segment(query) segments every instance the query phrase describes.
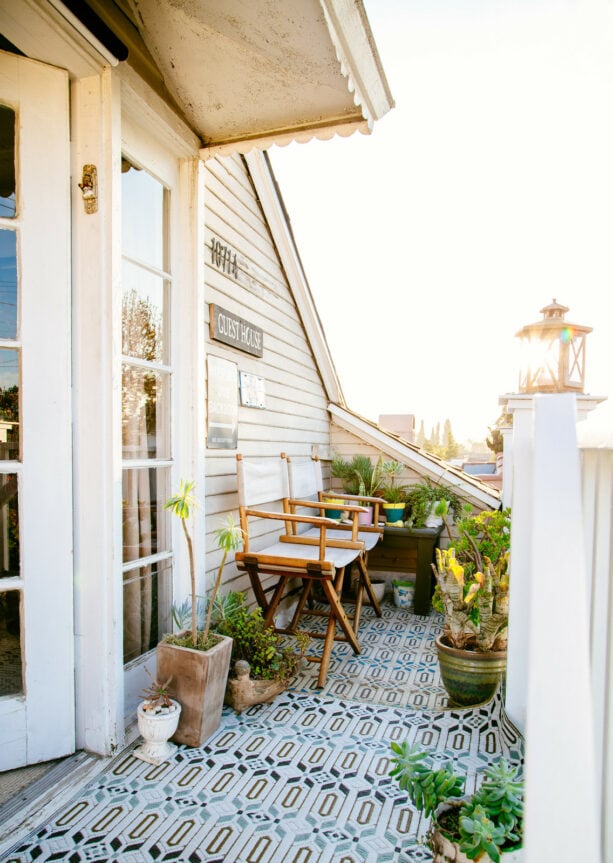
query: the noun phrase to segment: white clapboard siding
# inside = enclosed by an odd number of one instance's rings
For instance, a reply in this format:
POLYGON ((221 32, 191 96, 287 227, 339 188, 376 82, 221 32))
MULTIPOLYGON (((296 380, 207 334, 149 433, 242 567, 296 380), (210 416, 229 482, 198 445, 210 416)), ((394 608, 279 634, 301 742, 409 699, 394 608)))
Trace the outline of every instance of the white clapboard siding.
MULTIPOLYGON (((213 159, 206 163, 205 227, 205 307, 203 311, 208 354, 235 362, 238 370, 263 378, 265 382, 266 409, 238 407, 238 450, 206 449, 206 557, 207 585, 211 585, 222 556, 215 546, 214 532, 228 512, 237 513, 236 451, 246 458, 279 457, 283 451, 295 457, 308 457, 315 446, 327 448, 330 442, 330 422, 327 397, 301 317, 244 160, 239 155, 224 159, 213 159), (264 355, 256 357, 209 338, 209 306, 211 302, 261 328, 264 334, 264 355), (237 254, 238 277, 228 274, 217 268, 211 258, 212 237, 237 254)), ((224 570, 224 590, 249 590, 248 578, 230 562, 224 570)), ((253 547, 262 547, 273 539, 280 526, 263 521, 253 523, 253 547)))

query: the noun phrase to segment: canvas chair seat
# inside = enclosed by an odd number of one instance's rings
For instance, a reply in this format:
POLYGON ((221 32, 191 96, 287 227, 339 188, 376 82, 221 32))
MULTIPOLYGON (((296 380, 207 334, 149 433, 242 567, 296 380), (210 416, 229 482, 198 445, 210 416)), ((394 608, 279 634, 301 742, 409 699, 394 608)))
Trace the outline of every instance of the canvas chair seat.
MULTIPOLYGON (((287 468, 287 485, 291 504, 285 504, 292 512, 306 507, 323 516, 327 510, 341 510, 353 514, 361 498, 341 492, 323 490, 323 478, 320 461, 316 458, 295 460, 283 453, 281 457, 287 468), (344 504, 326 502, 326 498, 342 500, 344 504)), ((361 541, 364 547, 359 559, 355 560, 359 571, 358 578, 367 594, 377 616, 381 616, 380 606, 374 594, 367 567, 368 552, 374 548, 383 537, 383 525, 363 526, 356 526, 350 518, 327 532, 328 542, 342 542, 351 531, 352 538, 361 541)), ((299 535, 306 540, 313 541, 316 536, 312 529, 306 529, 299 535)), ((376 501, 375 514, 378 514, 378 506, 384 502, 379 498, 367 499, 376 501)))
POLYGON ((314 638, 323 638, 324 644, 320 656, 310 655, 306 658, 320 663, 318 686, 324 686, 335 640, 347 641, 357 655, 361 652, 357 636, 364 587, 362 578, 353 616, 348 615, 342 603, 342 587, 346 568, 355 562, 361 567, 365 544, 357 538, 357 521, 353 533, 340 531, 340 537, 331 537, 328 532, 336 530, 336 522, 318 515, 292 512, 286 467, 281 459, 244 459, 237 454, 237 470, 240 520, 243 532, 244 548, 235 557, 238 569, 247 573, 257 601, 262 609, 265 622, 274 626, 277 632, 292 634, 303 632, 314 638), (275 618, 282 600, 292 596, 298 596, 290 624, 286 627, 279 627, 275 618), (325 608, 313 607, 311 590, 314 584, 318 584, 325 608), (326 617, 325 633, 318 627, 308 625, 309 618, 326 617), (252 536, 251 526, 254 520, 258 520, 257 537, 252 536), (281 503, 282 511, 274 510, 281 503))

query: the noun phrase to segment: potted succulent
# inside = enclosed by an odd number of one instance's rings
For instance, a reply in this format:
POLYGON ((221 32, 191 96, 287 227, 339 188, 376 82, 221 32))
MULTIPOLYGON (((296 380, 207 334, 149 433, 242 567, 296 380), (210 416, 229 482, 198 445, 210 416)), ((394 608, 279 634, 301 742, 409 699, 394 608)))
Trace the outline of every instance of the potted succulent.
POLYGON ((436 566, 432 565, 437 584, 433 601, 433 606, 444 614, 444 630, 436 642, 442 680, 453 703, 463 706, 473 705, 487 700, 493 695, 506 665, 507 629, 508 625, 510 520, 509 510, 499 512, 490 511, 458 521, 459 537, 455 545, 443 550, 436 548, 436 566))
POLYGON ((384 481, 380 489, 380 495, 385 501, 383 508, 386 515, 387 524, 395 524, 402 527, 403 521, 403 516, 406 504, 407 486, 395 484, 397 479, 404 469, 404 465, 394 460, 390 460, 382 463, 382 470, 384 477, 384 481))
POLYGON ((180 518, 188 549, 190 576, 191 629, 164 637, 157 647, 157 674, 160 679, 171 678, 177 698, 183 707, 174 741, 192 746, 200 746, 220 725, 223 701, 229 669, 232 646, 232 639, 211 631, 211 619, 213 604, 221 583, 222 574, 229 551, 240 549, 243 533, 231 514, 216 532, 217 547, 223 552, 213 589, 209 599, 204 630, 198 630, 196 580, 192 539, 186 523, 195 504, 193 493, 194 482, 182 480, 179 492, 168 500, 164 506, 180 518))
POLYGON ((225 703, 232 707, 238 712, 254 704, 267 702, 287 688, 292 677, 300 667, 309 638, 298 632, 295 637, 301 651, 297 655, 291 647, 284 647, 282 640, 273 627, 265 625, 261 607, 248 608, 244 594, 234 591, 218 602, 215 611, 215 631, 232 638, 232 667, 226 688, 225 703))
POLYGON ((139 731, 144 741, 133 753, 135 757, 157 766, 170 758, 177 748, 175 744, 168 742, 175 733, 179 722, 181 711, 181 705, 171 697, 169 688, 170 678, 162 684, 154 678, 146 668, 145 670, 151 679, 151 685, 143 693, 144 699, 137 707, 137 719, 139 731))
POLYGON ((356 499, 359 504, 365 507, 367 512, 358 516, 359 523, 368 525, 373 523, 373 507, 375 514, 375 521, 381 499, 377 494, 384 480, 382 469, 383 461, 381 456, 374 465, 369 455, 356 455, 349 461, 337 455, 333 460, 331 466, 332 475, 342 481, 343 489, 350 498, 356 499))
POLYGON ((404 743, 391 743, 393 768, 389 773, 409 795, 414 805, 428 817, 433 816, 427 841, 434 854, 434 863, 467 863, 472 860, 482 863, 519 863, 522 853, 521 849, 523 832, 523 782, 518 776, 520 768, 511 766, 503 757, 485 770, 482 783, 472 796, 462 798, 465 780, 455 774, 450 761, 435 768, 428 763, 428 753, 404 743))

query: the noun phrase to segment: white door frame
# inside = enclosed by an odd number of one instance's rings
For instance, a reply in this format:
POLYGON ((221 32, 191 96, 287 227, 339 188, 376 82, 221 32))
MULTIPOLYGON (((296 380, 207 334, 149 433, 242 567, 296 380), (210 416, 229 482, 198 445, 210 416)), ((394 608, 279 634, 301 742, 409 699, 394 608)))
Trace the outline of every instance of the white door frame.
POLYGON ((21 353, 20 406, 21 462, 6 462, 1 466, 18 476, 20 551, 20 576, 3 580, 0 589, 13 588, 21 592, 21 631, 24 695, 0 697, 0 770, 40 762, 75 751, 72 514, 70 253, 69 90, 67 72, 37 62, 0 51, 0 101, 17 109, 17 218, 0 220, 0 228, 16 228, 19 290, 17 345, 21 353))
MULTIPOLYGON (((205 254, 196 241, 197 223, 203 219, 197 160, 199 141, 126 66, 73 82, 71 97, 73 196, 73 320, 75 557, 77 728, 77 747, 107 755, 124 746, 126 721, 131 713, 124 694, 122 591, 121 290, 121 157, 123 149, 165 183, 178 187, 172 206, 173 276, 182 300, 178 307, 181 319, 173 352, 195 351, 192 333, 197 322, 196 308, 190 305, 199 288, 197 259, 205 254), (97 165, 99 194, 97 214, 86 215, 77 182, 84 163, 97 165)), ((172 429, 176 468, 184 475, 193 470, 195 432, 187 419, 172 429)), ((145 677, 141 662, 136 662, 127 684, 140 692, 145 677)), ((173 393, 173 417, 178 407, 173 393)), ((152 672, 156 664, 147 662, 152 672)))

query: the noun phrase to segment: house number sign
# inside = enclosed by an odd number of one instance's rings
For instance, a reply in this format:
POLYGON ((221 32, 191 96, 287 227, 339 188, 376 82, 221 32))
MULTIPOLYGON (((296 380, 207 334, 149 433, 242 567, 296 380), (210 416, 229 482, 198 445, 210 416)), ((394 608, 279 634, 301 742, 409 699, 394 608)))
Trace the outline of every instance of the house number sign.
POLYGON ((232 276, 238 279, 237 253, 227 246, 223 244, 213 236, 211 239, 211 263, 223 272, 232 276))
POLYGON ((210 335, 211 339, 225 343, 255 356, 263 357, 263 330, 238 316, 215 304, 209 304, 210 316, 210 335))

